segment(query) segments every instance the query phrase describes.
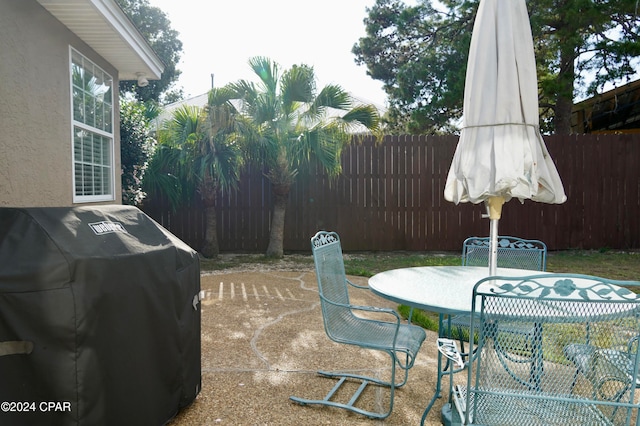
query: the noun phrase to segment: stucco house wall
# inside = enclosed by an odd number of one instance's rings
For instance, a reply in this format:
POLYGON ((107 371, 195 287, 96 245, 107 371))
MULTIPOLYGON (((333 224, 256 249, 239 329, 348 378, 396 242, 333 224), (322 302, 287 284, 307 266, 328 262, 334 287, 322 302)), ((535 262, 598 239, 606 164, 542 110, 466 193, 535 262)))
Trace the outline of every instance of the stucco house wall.
MULTIPOLYGON (((0 206, 73 206, 72 153, 69 46, 74 48, 97 64, 114 77, 118 75, 117 71, 63 25, 39 4, 31 1, 0 0, 0 116, 0 206)), ((120 153, 118 144, 115 153, 115 171, 120 170, 120 153)), ((115 198, 112 203, 121 202, 121 191, 116 184, 115 198)), ((117 90, 115 90, 115 104, 117 109, 117 90)), ((115 126, 117 140, 119 126, 115 126)))
POLYGON ((118 78, 135 79, 138 70, 146 71, 148 79, 158 79, 163 69, 160 60, 113 0, 76 0, 71 3, 59 3, 48 0, 0 0, 0 206, 29 207, 74 206, 72 121, 70 59, 71 47, 112 76, 114 113, 113 128, 113 198, 99 204, 121 204, 120 171, 120 152, 118 78))

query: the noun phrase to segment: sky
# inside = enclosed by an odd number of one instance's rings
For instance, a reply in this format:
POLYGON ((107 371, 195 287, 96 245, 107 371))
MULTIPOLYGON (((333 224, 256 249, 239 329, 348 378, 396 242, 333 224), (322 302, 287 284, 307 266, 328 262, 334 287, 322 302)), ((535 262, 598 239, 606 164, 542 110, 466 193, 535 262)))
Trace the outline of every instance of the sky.
POLYGON ((248 60, 254 56, 265 56, 279 64, 281 72, 295 64, 306 64, 314 67, 318 89, 328 84, 337 84, 362 101, 384 107, 386 103, 386 96, 379 81, 374 80, 366 74, 366 67, 355 65, 355 57, 351 52, 353 45, 366 34, 363 20, 366 15, 366 8, 374 5, 376 0, 325 0, 321 2, 306 0, 271 0, 267 1, 251 0, 149 0, 150 4, 159 8, 167 15, 173 29, 179 32, 178 38, 183 42, 183 52, 178 67, 182 72, 176 87, 182 87, 186 98, 206 93, 212 86, 212 74, 215 88, 240 79, 256 81, 256 77, 249 67, 248 60))

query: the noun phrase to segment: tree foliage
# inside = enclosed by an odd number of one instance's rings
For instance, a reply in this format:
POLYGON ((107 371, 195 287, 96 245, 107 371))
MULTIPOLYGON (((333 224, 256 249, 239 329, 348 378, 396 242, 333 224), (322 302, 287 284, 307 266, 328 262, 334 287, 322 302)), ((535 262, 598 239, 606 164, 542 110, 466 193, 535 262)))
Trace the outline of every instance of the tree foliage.
MULTIPOLYGON (((467 58, 473 24, 478 4, 478 0, 420 0, 412 7, 400 0, 377 0, 374 6, 367 9, 368 15, 365 19, 366 35, 352 47, 357 63, 366 65, 369 73, 374 79, 382 81, 391 105, 387 119, 393 124, 392 129, 417 133, 437 133, 451 131, 461 116, 467 58)), ((640 53, 640 20, 637 0, 527 0, 531 20, 537 61, 541 112, 541 123, 557 133, 569 133, 571 108, 575 97, 594 94, 607 84, 624 82, 635 73, 634 65, 640 53)))
POLYGON ((139 87, 134 80, 120 81, 120 128, 122 176, 122 191, 123 203, 137 205, 141 203, 147 194, 142 190, 141 183, 148 166, 148 161, 155 143, 149 132, 149 122, 159 115, 158 104, 162 97, 173 100, 177 97, 181 98, 181 90, 175 90, 171 93, 167 93, 181 74, 176 66, 179 61, 182 48, 177 32, 171 28, 170 21, 160 9, 149 5, 148 0, 116 0, 125 13, 162 61, 165 67, 160 80, 150 80, 146 87, 139 87))
POLYGON ((176 89, 169 93, 182 72, 176 68, 182 53, 182 43, 178 37, 179 33, 171 28, 171 24, 165 13, 160 9, 150 5, 148 0, 116 0, 125 13, 144 37, 164 64, 164 70, 160 80, 149 80, 149 84, 144 87, 137 86, 137 81, 133 80, 120 81, 120 92, 133 92, 136 98, 142 101, 151 101, 161 102, 164 95, 172 101, 182 97, 182 89, 176 89))
POLYGON ((158 133, 159 143, 151 161, 149 172, 145 175, 144 186, 153 196, 166 195, 174 208, 188 201, 197 193, 203 202, 206 222, 204 246, 199 251, 206 257, 216 257, 219 253, 215 205, 220 192, 236 188, 243 160, 235 134, 235 109, 214 89, 210 92, 208 105, 204 108, 185 105, 173 111, 171 118, 158 133))
POLYGON ((139 205, 147 194, 142 189, 141 185, 155 141, 151 136, 149 130, 149 121, 144 103, 121 98, 120 104, 121 118, 120 126, 121 140, 121 159, 122 173, 121 177, 122 191, 122 204, 139 205))

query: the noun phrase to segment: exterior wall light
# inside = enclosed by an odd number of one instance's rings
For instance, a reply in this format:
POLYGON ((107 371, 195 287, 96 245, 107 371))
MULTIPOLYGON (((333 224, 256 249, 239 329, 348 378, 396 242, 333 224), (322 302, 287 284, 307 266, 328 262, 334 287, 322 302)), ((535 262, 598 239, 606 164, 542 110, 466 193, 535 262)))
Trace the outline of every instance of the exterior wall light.
POLYGON ((140 87, 144 87, 148 85, 149 83, 149 82, 145 76, 145 75, 146 74, 138 72, 140 73, 136 73, 137 79, 137 85, 140 87))

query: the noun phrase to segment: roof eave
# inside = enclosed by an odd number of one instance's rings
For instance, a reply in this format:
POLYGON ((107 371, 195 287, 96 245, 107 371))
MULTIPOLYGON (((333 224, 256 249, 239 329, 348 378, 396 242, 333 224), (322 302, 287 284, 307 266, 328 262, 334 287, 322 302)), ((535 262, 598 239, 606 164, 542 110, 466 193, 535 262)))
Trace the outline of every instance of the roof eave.
POLYGON ((119 6, 114 0, 37 0, 40 4, 69 29, 118 70, 118 79, 123 80, 136 80, 140 74, 149 80, 159 80, 164 69, 164 65, 160 59, 119 6))

